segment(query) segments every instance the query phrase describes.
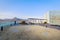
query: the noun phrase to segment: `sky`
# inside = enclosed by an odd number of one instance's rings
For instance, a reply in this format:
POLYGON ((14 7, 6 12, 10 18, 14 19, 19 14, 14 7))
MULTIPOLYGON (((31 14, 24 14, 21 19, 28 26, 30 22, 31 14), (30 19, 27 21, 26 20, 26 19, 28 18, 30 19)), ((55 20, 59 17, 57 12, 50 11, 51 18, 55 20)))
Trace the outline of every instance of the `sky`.
POLYGON ((47 11, 54 10, 60 10, 60 0, 0 0, 0 19, 9 18, 17 17, 20 18, 25 18, 23 19, 30 18, 43 18, 43 16, 47 11))

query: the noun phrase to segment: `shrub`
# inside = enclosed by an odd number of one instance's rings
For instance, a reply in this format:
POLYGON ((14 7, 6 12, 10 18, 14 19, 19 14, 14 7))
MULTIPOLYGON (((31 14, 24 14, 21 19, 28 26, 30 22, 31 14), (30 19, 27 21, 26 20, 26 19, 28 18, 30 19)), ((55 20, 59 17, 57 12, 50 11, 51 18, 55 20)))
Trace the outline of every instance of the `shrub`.
POLYGON ((22 21, 21 24, 28 24, 24 21, 22 21))

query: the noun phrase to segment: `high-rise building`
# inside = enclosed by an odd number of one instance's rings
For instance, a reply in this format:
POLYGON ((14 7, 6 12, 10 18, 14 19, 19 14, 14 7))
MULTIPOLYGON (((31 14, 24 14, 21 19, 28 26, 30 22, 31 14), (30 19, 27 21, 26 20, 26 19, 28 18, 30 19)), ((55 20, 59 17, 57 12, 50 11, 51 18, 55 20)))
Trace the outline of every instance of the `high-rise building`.
POLYGON ((49 11, 44 15, 45 16, 43 17, 47 19, 47 23, 56 25, 60 25, 60 11, 49 11))

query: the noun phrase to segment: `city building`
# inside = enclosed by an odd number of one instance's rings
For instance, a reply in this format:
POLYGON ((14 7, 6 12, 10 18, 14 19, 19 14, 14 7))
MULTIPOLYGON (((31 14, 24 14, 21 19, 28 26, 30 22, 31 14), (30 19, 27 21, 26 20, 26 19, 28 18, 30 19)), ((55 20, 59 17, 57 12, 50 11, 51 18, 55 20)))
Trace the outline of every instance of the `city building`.
POLYGON ((47 19, 47 23, 56 25, 60 25, 60 11, 48 11, 44 16, 45 19, 47 19))
POLYGON ((28 22, 31 23, 43 23, 47 21, 46 19, 42 19, 34 18, 28 18, 28 22))

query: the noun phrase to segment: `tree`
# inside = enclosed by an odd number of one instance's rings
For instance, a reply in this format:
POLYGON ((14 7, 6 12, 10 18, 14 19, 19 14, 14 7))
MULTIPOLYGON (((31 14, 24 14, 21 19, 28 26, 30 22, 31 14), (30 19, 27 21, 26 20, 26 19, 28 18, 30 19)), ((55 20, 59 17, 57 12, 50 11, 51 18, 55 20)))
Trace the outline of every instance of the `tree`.
POLYGON ((44 22, 44 24, 47 24, 47 22, 44 22))
POLYGON ((47 28, 47 22, 44 22, 44 23, 47 28))
POLYGON ((22 21, 21 24, 28 24, 24 21, 22 21))

